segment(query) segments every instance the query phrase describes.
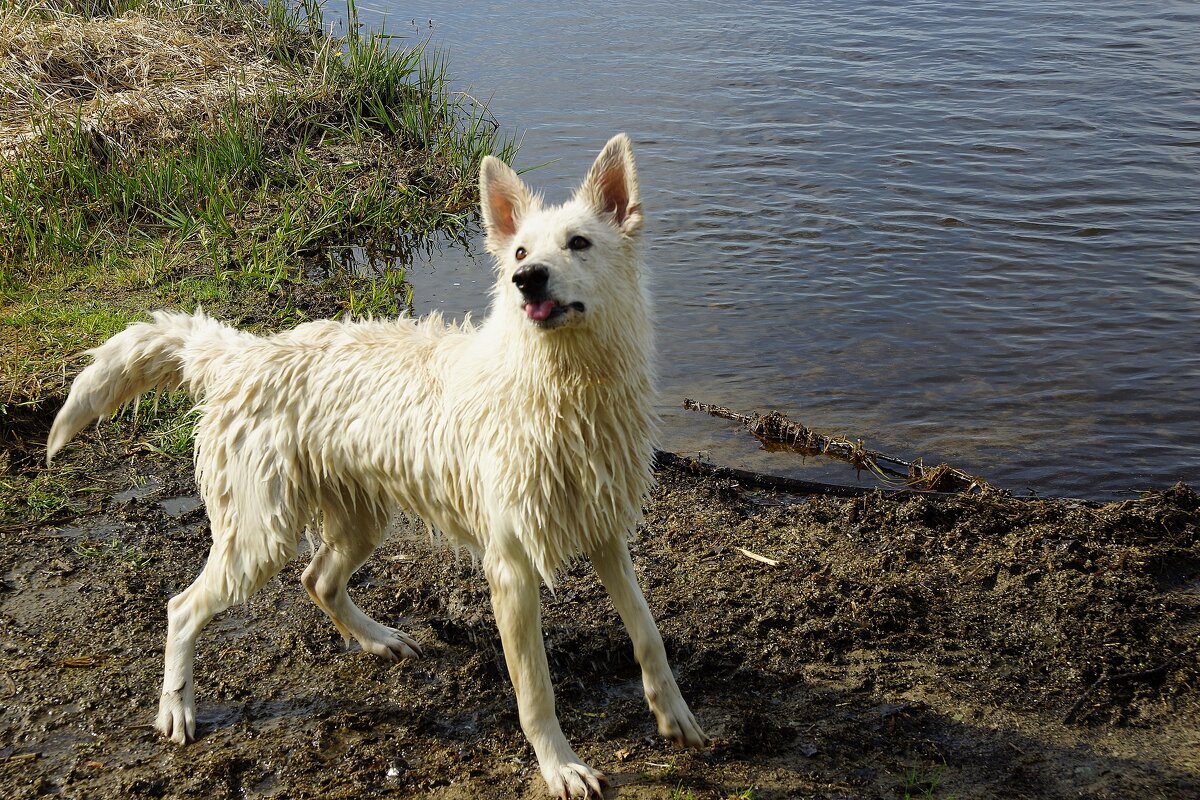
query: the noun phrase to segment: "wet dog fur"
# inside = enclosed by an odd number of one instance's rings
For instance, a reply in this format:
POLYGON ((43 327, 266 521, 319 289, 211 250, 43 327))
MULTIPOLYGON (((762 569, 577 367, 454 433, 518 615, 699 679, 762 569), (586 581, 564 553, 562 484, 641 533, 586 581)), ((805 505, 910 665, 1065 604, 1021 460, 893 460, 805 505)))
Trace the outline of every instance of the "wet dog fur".
POLYGON ((626 542, 638 522, 650 485, 655 419, 652 406, 652 314, 639 252, 643 216, 631 143, 621 134, 608 141, 573 198, 561 205, 545 205, 506 164, 488 156, 481 165, 482 216, 497 275, 489 315, 481 324, 447 325, 437 314, 420 321, 316 321, 267 338, 239 331, 202 314, 157 312, 89 352, 94 361, 78 376, 48 438, 48 461, 84 426, 154 389, 184 387, 200 401, 195 441, 197 477, 210 519, 213 543, 201 575, 169 602, 164 677, 156 726, 168 739, 185 744, 196 737, 193 661, 197 636, 215 614, 249 597, 294 557, 306 526, 319 531, 321 543, 303 575, 303 586, 344 636, 384 659, 416 658, 422 649, 412 637, 367 617, 346 593, 348 579, 376 548, 394 508, 402 508, 480 555, 523 727, 551 794, 567 797, 599 796, 605 779, 573 752, 557 721, 540 620, 539 582, 553 586, 556 571, 577 553, 589 556, 631 636, 647 699, 661 734, 685 746, 702 747, 706 739, 673 678, 659 633, 636 581, 626 542))

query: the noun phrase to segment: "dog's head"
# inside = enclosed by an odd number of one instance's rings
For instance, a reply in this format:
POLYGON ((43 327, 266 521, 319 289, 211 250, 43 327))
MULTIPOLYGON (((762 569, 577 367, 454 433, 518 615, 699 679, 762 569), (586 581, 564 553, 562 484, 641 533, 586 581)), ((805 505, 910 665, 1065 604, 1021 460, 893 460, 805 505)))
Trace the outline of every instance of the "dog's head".
POLYGON ((562 206, 546 207, 511 168, 493 156, 484 157, 480 173, 482 214, 487 236, 487 249, 495 256, 500 275, 494 293, 493 313, 510 315, 514 321, 539 330, 590 325, 618 304, 636 302, 641 296, 635 245, 643 223, 637 179, 630 141, 621 133, 606 143, 574 197, 562 206))

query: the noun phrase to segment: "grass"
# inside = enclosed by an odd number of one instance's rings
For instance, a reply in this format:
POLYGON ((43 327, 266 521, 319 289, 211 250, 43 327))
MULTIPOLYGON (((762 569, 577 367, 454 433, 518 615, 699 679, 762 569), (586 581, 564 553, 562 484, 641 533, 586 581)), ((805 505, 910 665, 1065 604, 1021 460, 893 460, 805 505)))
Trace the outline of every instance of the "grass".
POLYGON ((113 420, 112 435, 137 439, 139 447, 164 456, 175 458, 190 458, 193 451, 195 425, 199 417, 199 411, 195 408, 192 398, 184 392, 165 392, 136 403, 113 420))
POLYGON ((43 474, 35 476, 18 476, 14 477, 0 476, 0 524, 0 532, 14 523, 25 524, 40 524, 73 511, 72 500, 74 491, 66 476, 43 474))
POLYGON ((107 542, 100 543, 80 542, 75 545, 74 552, 82 557, 92 559, 114 559, 121 563, 137 569, 145 566, 152 560, 152 556, 136 546, 124 543, 115 538, 107 542))
POLYGON ((391 266, 413 243, 435 231, 461 232, 477 202, 477 165, 486 152, 509 160, 517 147, 473 98, 451 90, 445 57, 422 42, 400 48, 386 33, 361 33, 351 0, 346 35, 333 37, 317 2, 221 0, 0 0, 0 96, 5 96, 0 122, 0 348, 9 354, 0 365, 0 407, 58 401, 67 386, 66 361, 156 307, 204 308, 259 330, 284 328, 316 316, 402 313, 411 303, 402 268, 391 266), (347 268, 345 252, 356 246, 384 256, 378 269, 347 268))
MULTIPOLYGON (((930 771, 914 765, 905 772, 902 793, 903 800, 934 800, 939 796, 935 793, 941 783, 942 767, 935 767, 930 771)), ((954 796, 950 794, 942 800, 953 800, 954 796)))
MULTIPOLYGON (((685 788, 681 780, 671 791, 670 800, 699 800, 699 797, 693 789, 685 788)), ((730 800, 755 800, 756 796, 753 786, 745 789, 724 796, 730 800)))
POLYGON ((696 794, 690 789, 685 789, 681 781, 672 791, 670 796, 670 800, 697 800, 696 794))

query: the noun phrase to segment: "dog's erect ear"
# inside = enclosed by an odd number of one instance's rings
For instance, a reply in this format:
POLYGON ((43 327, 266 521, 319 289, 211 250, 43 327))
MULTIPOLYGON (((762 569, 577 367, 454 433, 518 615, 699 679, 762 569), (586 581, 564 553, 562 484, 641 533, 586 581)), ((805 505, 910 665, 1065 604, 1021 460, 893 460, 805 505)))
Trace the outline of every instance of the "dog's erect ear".
POLYGON ((498 252, 504 249, 517 230, 521 218, 531 204, 532 196, 528 188, 513 169, 495 157, 485 155, 480 168, 480 189, 482 217, 487 235, 489 251, 498 252))
POLYGON ((634 235, 641 229, 643 220, 637 176, 630 139, 622 132, 609 140, 593 164, 586 179, 578 191, 577 197, 587 201, 599 214, 612 216, 612 221, 625 235, 634 235))

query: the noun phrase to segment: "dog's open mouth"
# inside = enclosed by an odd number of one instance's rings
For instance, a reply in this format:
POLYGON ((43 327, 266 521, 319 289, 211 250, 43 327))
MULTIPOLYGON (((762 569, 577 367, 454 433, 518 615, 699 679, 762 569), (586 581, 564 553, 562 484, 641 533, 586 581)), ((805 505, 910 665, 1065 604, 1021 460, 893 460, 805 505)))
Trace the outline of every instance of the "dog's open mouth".
POLYGON ((524 306, 525 313, 529 319, 538 324, 551 324, 564 316, 570 311, 575 311, 581 313, 585 310, 584 304, 577 301, 565 304, 553 299, 546 299, 536 302, 527 302, 524 306))

